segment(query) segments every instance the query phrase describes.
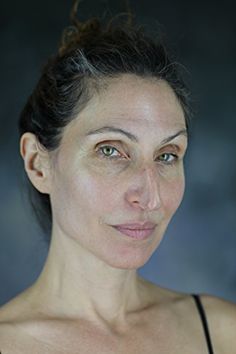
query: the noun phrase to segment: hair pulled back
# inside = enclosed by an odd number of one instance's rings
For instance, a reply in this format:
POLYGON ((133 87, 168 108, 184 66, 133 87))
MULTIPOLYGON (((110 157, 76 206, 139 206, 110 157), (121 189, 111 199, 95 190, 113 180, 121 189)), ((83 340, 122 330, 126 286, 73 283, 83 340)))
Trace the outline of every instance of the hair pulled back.
MULTIPOLYGON (((187 129, 190 114, 189 95, 188 90, 181 76, 179 63, 170 60, 164 45, 160 42, 149 37, 142 28, 132 23, 130 15, 125 23, 120 16, 104 25, 98 18, 90 19, 82 24, 76 17, 78 1, 76 1, 71 13, 72 25, 64 31, 58 53, 49 59, 43 69, 38 83, 29 98, 21 114, 19 121, 19 130, 20 136, 27 131, 35 134, 40 144, 49 151, 55 150, 60 145, 60 141, 63 134, 63 128, 78 115, 93 95, 107 79, 117 77, 123 74, 133 74, 141 77, 165 80, 173 89, 184 111, 187 129)), ((50 235, 52 223, 52 214, 49 195, 41 193, 29 182, 29 194, 33 208, 40 225, 45 232, 50 235)))

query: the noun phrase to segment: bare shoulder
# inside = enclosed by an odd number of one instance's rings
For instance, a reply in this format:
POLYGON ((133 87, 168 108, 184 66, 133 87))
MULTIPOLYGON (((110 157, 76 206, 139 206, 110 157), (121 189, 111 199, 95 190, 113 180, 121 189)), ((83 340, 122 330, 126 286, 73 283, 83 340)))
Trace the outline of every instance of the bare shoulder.
POLYGON ((17 332, 15 329, 17 322, 17 317, 19 313, 20 305, 18 298, 17 297, 0 307, 0 352, 2 351, 4 354, 4 351, 11 351, 13 345, 15 345, 16 335, 17 337, 17 332))
POLYGON ((25 324, 30 317, 29 314, 29 304, 27 300, 28 294, 28 290, 20 294, 2 306, 0 308, 0 352, 4 350, 11 353, 14 347, 14 353, 16 353, 20 350, 20 346, 25 344, 25 337, 24 328, 25 324))
POLYGON ((12 323, 20 321, 21 318, 27 316, 27 311, 29 306, 28 301, 28 290, 26 290, 15 297, 0 307, 0 326, 2 326, 6 324, 7 323, 12 323))
MULTIPOLYGON (((220 298, 203 294, 205 295, 199 295, 205 312, 209 329, 211 339, 214 350, 214 353, 218 353, 225 354, 232 353, 232 348, 236 348, 236 304, 229 301, 224 300, 220 298)), ((198 316, 196 307, 194 303, 193 298, 190 294, 184 294, 157 287, 158 296, 162 294, 162 304, 172 313, 177 315, 178 323, 181 324, 181 319, 183 319, 183 323, 182 325, 186 332, 190 333, 192 340, 196 338, 198 334, 200 342, 204 336, 203 332, 203 328, 200 322, 200 317, 198 316)))
MULTIPOLYGON (((40 331, 42 327, 41 322, 35 316, 35 312, 32 308, 30 302, 28 301, 28 291, 22 293, 1 307, 0 308, 0 353, 5 354, 28 354, 35 353, 33 354, 50 353, 55 353, 55 351, 52 351, 51 347, 48 343, 43 341, 40 336, 40 331)), ((60 349, 57 349, 57 354, 61 353, 60 349)))
POLYGON ((202 295, 201 299, 206 315, 210 333, 212 340, 217 351, 223 354, 226 353, 230 353, 232 349, 236 347, 236 338, 235 334, 236 330, 236 304, 219 298, 207 295, 202 295))

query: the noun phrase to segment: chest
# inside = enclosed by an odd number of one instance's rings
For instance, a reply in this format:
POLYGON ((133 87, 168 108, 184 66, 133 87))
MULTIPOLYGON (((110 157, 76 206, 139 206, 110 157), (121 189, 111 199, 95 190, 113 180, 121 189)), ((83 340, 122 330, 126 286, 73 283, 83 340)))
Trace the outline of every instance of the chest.
POLYGON ((51 354, 85 354, 89 353, 104 354, 122 354, 126 353, 131 354, 199 354, 208 354, 208 352, 204 336, 201 330, 194 329, 194 333, 191 328, 178 328, 170 323, 169 328, 161 325, 145 326, 140 325, 140 327, 134 329, 130 329, 127 333, 118 334, 106 332, 86 326, 80 327, 71 326, 55 327, 52 329, 33 331, 18 330, 6 340, 6 335, 4 342, 0 343, 0 350, 2 354, 36 354, 40 353, 51 354))

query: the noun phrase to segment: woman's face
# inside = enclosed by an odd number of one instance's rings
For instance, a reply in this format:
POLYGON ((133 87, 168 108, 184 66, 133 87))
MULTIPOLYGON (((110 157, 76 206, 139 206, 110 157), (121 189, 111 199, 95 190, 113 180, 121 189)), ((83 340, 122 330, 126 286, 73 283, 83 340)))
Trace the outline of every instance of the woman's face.
MULTIPOLYGON (((160 242, 171 218, 181 202, 184 190, 183 158, 187 144, 185 120, 182 109, 173 92, 166 82, 140 78, 132 75, 124 75, 116 79, 112 79, 106 88, 92 98, 83 111, 65 128, 62 141, 54 161, 50 194, 53 214, 53 237, 59 233, 76 242, 80 247, 111 266, 118 268, 138 268, 148 260, 160 242), (139 229, 154 227, 152 231, 127 230, 127 225, 123 228, 114 226, 135 223, 139 229), (145 222, 153 223, 141 226, 145 222)), ((128 225, 128 228, 133 229, 135 225, 128 225)))

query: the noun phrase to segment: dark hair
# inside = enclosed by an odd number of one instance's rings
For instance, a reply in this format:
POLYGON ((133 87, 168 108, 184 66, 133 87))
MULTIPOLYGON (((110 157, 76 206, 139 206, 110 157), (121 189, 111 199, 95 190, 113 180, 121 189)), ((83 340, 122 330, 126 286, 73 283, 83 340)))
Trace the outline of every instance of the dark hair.
MULTIPOLYGON (((77 10, 76 3, 72 15, 73 26, 68 27, 63 35, 61 45, 57 54, 49 60, 43 69, 41 77, 36 87, 27 102, 21 114, 19 122, 19 129, 20 135, 26 132, 31 132, 35 134, 42 146, 51 151, 58 147, 63 133, 63 128, 82 110, 94 93, 109 78, 117 77, 122 74, 131 74, 147 78, 155 78, 165 80, 171 87, 175 93, 184 111, 187 130, 189 125, 190 107, 188 90, 180 74, 181 65, 170 59, 163 43, 159 40, 154 40, 145 34, 144 29, 135 25, 129 21, 125 22, 120 19, 104 24, 98 19, 91 19, 84 23, 80 23, 75 16, 77 10)), ((46 233, 50 234, 52 223, 52 215, 49 195, 40 193, 29 183, 31 203, 41 226, 46 233)))

